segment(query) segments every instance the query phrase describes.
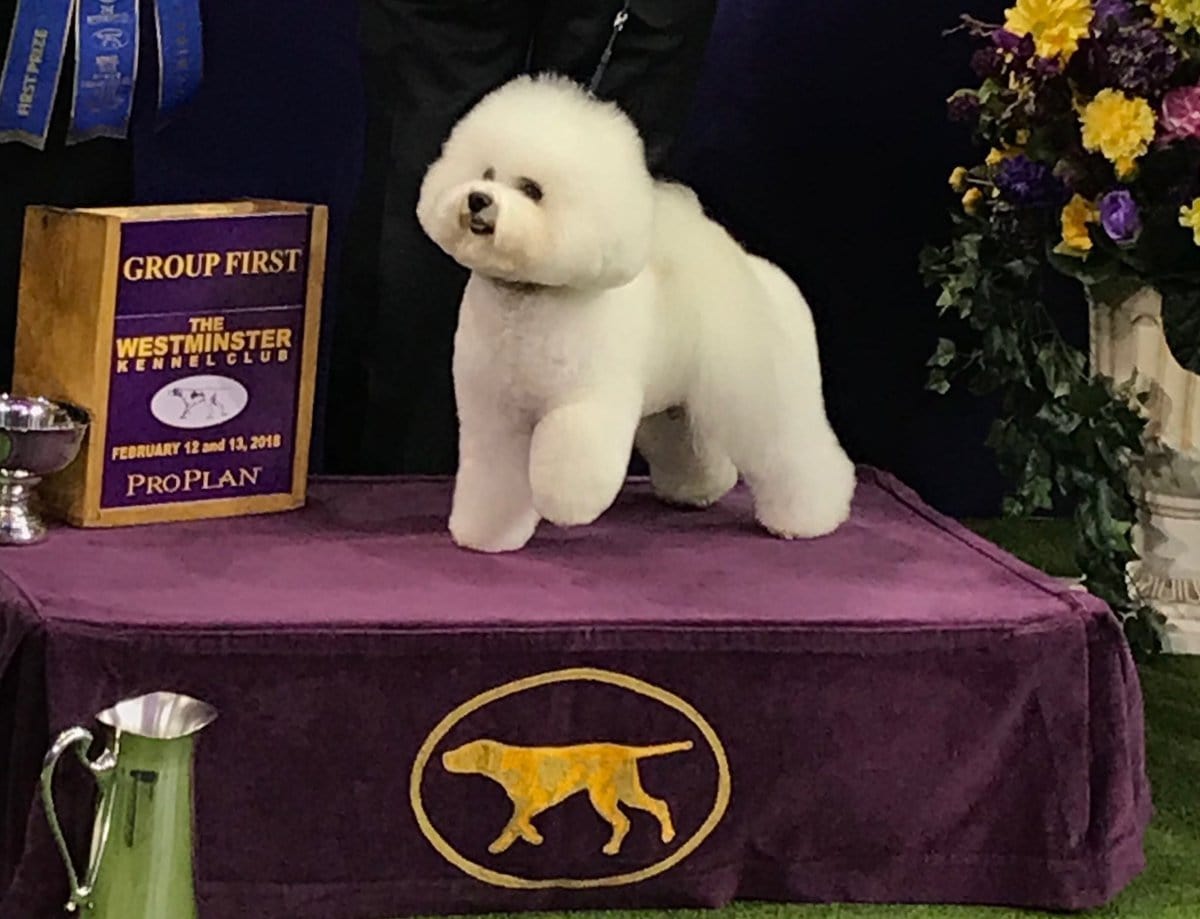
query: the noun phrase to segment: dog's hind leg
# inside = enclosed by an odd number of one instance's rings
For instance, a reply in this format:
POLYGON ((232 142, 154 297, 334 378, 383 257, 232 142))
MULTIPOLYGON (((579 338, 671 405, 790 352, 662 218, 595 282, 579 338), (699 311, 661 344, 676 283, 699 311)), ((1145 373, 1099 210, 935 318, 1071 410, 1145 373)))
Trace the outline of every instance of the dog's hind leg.
POLYGON ((507 851, 520 836, 520 831, 516 828, 514 820, 510 820, 500 835, 489 845, 488 850, 490 854, 499 854, 507 851))
POLYGON ((622 770, 617 782, 620 803, 649 813, 656 818, 660 826, 661 838, 664 843, 671 843, 676 835, 669 807, 665 801, 649 795, 641 785, 636 766, 631 764, 627 770, 622 770))
POLYGON ((781 270, 763 259, 750 258, 763 299, 754 307, 759 314, 753 327, 712 330, 706 343, 697 424, 703 430, 711 432, 727 451, 753 493, 757 520, 770 532, 783 538, 811 538, 831 533, 848 518, 855 485, 855 468, 843 449, 826 417, 816 331, 810 312, 797 288, 781 270))
POLYGON ((635 443, 638 450, 650 466, 651 481, 656 495, 666 503, 683 506, 704 508, 716 503, 737 483, 738 473, 732 462, 710 440, 703 437, 693 428, 684 409, 676 408, 643 419, 638 429, 635 443))
POLYGON ((754 497, 756 518, 765 529, 776 536, 787 539, 820 537, 833 532, 848 518, 855 485, 854 467, 833 437, 817 430, 807 436, 784 436, 780 441, 786 446, 773 456, 747 458, 744 474, 754 497))
POLYGON ((607 783, 601 788, 588 788, 589 798, 597 813, 612 826, 612 836, 602 849, 605 855, 618 855, 630 828, 630 822, 627 816, 620 810, 617 789, 611 784, 607 783))

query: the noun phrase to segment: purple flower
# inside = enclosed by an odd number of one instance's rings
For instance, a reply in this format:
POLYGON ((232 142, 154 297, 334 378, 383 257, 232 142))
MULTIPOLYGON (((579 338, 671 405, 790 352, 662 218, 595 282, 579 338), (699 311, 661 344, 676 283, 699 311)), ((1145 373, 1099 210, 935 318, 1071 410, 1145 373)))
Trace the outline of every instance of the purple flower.
POLYGON ((1021 45, 1021 37, 1005 29, 1001 28, 996 30, 991 34, 992 43, 999 49, 1004 52, 1011 53, 1015 53, 1021 45))
POLYGON ((952 123, 970 123, 976 120, 980 111, 980 103, 978 95, 973 92, 958 92, 951 96, 947 103, 948 117, 952 123))
POLYGON ((995 48, 980 48, 971 57, 971 67, 974 73, 981 79, 997 78, 1003 74, 1005 67, 1005 60, 1003 54, 995 48))
POLYGON ((1038 57, 1034 59, 1032 67, 1034 75, 1043 79, 1048 79, 1059 75, 1061 71, 1060 62, 1056 59, 1051 59, 1038 57))
POLYGON ((1134 241, 1141 232, 1142 224, 1139 208, 1129 190, 1121 189, 1107 193, 1100 201, 1099 207, 1102 226, 1109 238, 1118 243, 1128 243, 1134 241))
POLYGON ((1163 141, 1171 141, 1200 136, 1200 86, 1188 86, 1175 89, 1167 93, 1163 100, 1160 119, 1163 130, 1163 141))
POLYGON ((1023 154, 1004 160, 999 166, 994 180, 1004 200, 1021 207, 1038 207, 1061 203, 1065 195, 1064 186, 1049 166, 1033 161, 1023 154))
POLYGON ((1101 33, 1084 40, 1069 64, 1069 74, 1089 96, 1104 88, 1118 88, 1129 94, 1154 98, 1159 97, 1169 83, 1180 63, 1180 52, 1162 31, 1146 23, 1134 22, 1118 27, 1110 19, 1101 33))
POLYGON ((1093 30, 1099 30, 1111 21, 1115 25, 1122 26, 1132 23, 1134 18, 1134 9, 1128 0, 1096 0, 1093 4, 1095 12, 1093 23, 1093 30))

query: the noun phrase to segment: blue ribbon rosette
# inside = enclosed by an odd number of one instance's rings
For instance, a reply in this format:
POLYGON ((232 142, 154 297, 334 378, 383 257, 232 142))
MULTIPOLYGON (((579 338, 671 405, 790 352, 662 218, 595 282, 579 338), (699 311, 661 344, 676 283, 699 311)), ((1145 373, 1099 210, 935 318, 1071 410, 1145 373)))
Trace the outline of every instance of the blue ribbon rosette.
MULTIPOLYGON (((100 137, 119 138, 127 137, 139 64, 139 0, 19 0, 0 79, 0 142, 16 141, 44 150, 72 24, 75 38, 75 76, 67 144, 73 144, 100 137)), ((158 53, 159 115, 168 114, 195 93, 203 73, 202 33, 199 0, 154 0, 158 53)))

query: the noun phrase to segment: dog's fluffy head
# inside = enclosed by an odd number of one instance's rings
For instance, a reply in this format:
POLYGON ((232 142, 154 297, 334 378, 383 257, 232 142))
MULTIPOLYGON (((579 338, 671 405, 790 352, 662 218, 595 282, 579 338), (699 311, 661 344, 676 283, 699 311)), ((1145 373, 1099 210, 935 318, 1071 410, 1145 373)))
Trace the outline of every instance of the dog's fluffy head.
POLYGON ((620 286, 635 278, 648 258, 653 218, 652 180, 646 168, 643 144, 634 125, 616 106, 591 99, 577 84, 559 77, 519 77, 487 95, 457 124, 424 178, 416 215, 426 233, 461 265, 486 276, 519 283, 576 288, 620 286))

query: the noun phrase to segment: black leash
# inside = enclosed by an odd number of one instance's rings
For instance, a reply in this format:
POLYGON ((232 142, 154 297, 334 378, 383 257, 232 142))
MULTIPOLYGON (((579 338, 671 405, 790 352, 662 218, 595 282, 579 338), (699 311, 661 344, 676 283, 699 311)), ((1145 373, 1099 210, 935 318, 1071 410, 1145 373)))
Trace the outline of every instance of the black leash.
POLYGON ((588 87, 588 94, 594 96, 602 79, 611 58, 616 41, 626 23, 629 13, 630 0, 625 0, 623 6, 614 19, 609 40, 603 52, 598 65, 592 77, 588 87))

